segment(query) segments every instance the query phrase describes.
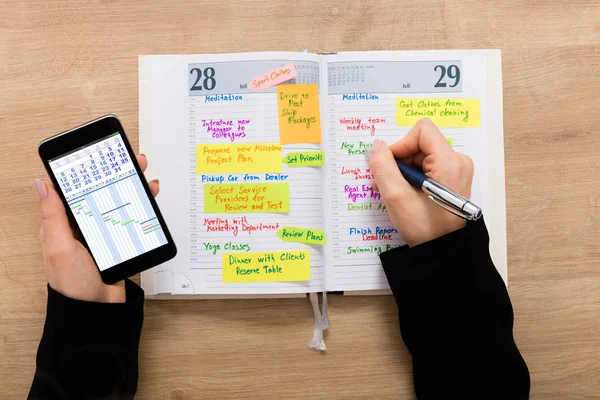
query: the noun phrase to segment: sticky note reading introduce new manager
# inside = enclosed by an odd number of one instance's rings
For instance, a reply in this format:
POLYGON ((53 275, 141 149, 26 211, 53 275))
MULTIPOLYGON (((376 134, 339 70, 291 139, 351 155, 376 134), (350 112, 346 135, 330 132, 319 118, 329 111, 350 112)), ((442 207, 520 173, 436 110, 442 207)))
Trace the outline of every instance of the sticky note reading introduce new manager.
POLYGON ((235 253, 228 253, 222 254, 222 282, 227 283, 250 282, 298 281, 306 281, 310 280, 310 252, 305 250, 289 250, 287 251, 245 252, 235 253))
POLYGON ((422 118, 429 118, 439 127, 464 127, 471 128, 480 127, 480 99, 450 98, 396 98, 396 126, 411 127, 422 118))
POLYGON ((258 91, 266 89, 276 85, 290 80, 296 77, 296 70, 294 65, 295 64, 291 63, 275 69, 264 74, 259 75, 255 77, 251 80, 249 85, 250 89, 258 91))
POLYGON ((318 85, 314 84, 288 84, 277 86, 277 98, 280 139, 280 144, 317 143, 321 143, 321 133, 319 100, 318 85))
POLYGON ((282 145, 274 143, 266 143, 262 144, 196 144, 196 173, 200 174, 211 173, 254 173, 267 172, 274 173, 282 171, 281 161, 282 153, 282 145))

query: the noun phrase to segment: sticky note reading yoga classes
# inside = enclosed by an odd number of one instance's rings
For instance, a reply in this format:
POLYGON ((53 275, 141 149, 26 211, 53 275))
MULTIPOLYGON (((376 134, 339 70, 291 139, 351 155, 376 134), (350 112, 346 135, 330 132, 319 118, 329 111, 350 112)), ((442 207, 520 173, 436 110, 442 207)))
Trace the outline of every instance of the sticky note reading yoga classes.
POLYGON ((293 242, 309 244, 324 245, 325 243, 325 236, 323 230, 302 228, 290 227, 283 227, 276 232, 277 236, 281 238, 282 241, 289 242, 293 242))
POLYGON ((276 69, 272 71, 260 75, 253 78, 250 82, 249 88, 257 91, 266 89, 268 88, 287 81, 292 79, 296 77, 296 72, 294 64, 290 63, 276 69))
POLYGON ((286 144, 309 143, 321 143, 321 133, 319 104, 318 85, 314 84, 294 84, 290 85, 277 85, 277 99, 279 119, 280 144, 286 144))
POLYGON ((310 251, 290 250, 288 251, 277 251, 234 253, 227 253, 222 255, 222 275, 224 283, 247 282, 299 281, 306 281, 310 280, 310 251))
POLYGON ((426 117, 430 119, 439 127, 480 127, 480 99, 446 98, 396 98, 396 126, 412 127, 419 119, 426 117))
POLYGON ((287 154, 283 159, 283 163, 291 167, 307 167, 324 166, 324 151, 313 151, 311 152, 292 152, 287 154))
POLYGON ((290 206, 290 200, 289 183, 268 183, 246 184, 221 184, 204 184, 204 213, 285 213, 289 212, 290 206))
POLYGON ((240 173, 281 172, 282 145, 278 144, 222 144, 210 145, 200 144, 196 145, 196 174, 211 173, 240 173))

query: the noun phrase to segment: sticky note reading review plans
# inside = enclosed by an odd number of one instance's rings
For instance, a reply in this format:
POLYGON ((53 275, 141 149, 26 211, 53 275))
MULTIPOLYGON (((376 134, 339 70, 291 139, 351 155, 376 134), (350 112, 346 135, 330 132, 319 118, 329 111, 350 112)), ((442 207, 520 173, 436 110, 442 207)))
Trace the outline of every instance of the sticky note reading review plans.
POLYGON ((204 184, 204 213, 289 213, 290 201, 289 183, 263 183, 249 184, 204 184))
POLYGON ((283 159, 283 163, 291 167, 305 167, 324 166, 324 151, 314 151, 312 152, 292 152, 287 154, 283 159))
POLYGON ((314 84, 294 84, 290 85, 277 85, 277 99, 279 119, 280 144, 286 144, 309 143, 321 143, 321 133, 319 104, 318 85, 314 84))
POLYGON ((290 227, 283 227, 276 232, 277 236, 281 238, 282 241, 289 242, 293 242, 309 244, 324 245, 325 243, 325 236, 323 230, 302 228, 290 227))
POLYGON ((439 127, 480 127, 480 99, 447 98, 396 98, 396 125, 399 126, 411 127, 419 120, 426 117, 430 119, 439 127))
POLYGON ((258 252, 236 253, 227 253, 222 255, 222 270, 223 282, 227 283, 244 282, 262 282, 285 281, 306 281, 310 280, 310 252, 301 250, 291 250, 287 251, 274 251, 258 252))
POLYGON ((276 85, 287 81, 292 79, 296 77, 296 72, 294 64, 290 63, 276 69, 263 74, 257 76, 252 79, 250 84, 250 88, 254 90, 263 90, 276 85))
POLYGON ((267 143, 265 144, 226 144, 208 145, 198 144, 196 147, 196 174, 213 173, 253 173, 268 172, 270 173, 281 172, 282 145, 278 144, 267 143))

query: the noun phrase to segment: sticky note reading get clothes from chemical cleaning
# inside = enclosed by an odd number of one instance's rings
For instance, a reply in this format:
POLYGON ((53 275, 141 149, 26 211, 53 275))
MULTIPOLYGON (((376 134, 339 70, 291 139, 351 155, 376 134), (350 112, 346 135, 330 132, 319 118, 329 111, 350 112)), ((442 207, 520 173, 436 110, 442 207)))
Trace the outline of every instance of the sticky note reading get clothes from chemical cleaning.
POLYGON ((396 126, 412 127, 416 122, 422 118, 429 118, 439 127, 480 127, 480 99, 449 98, 396 98, 396 126))
POLYGON ((307 167, 324 166, 324 151, 314 151, 312 152, 292 152, 287 154, 283 159, 283 163, 291 167, 307 167))
POLYGON ((302 228, 292 227, 283 227, 276 232, 277 236, 283 241, 288 242, 293 242, 309 244, 321 245, 325 245, 325 236, 323 230, 302 228))
POLYGON ((281 172, 282 145, 278 144, 267 143, 263 144, 223 144, 211 145, 200 144, 196 145, 196 174, 213 173, 240 173, 281 172))
POLYGON ((250 89, 258 91, 263 90, 276 85, 290 80, 296 77, 296 72, 294 64, 291 63, 275 69, 264 74, 259 75, 255 77, 251 80, 249 85, 250 89))
POLYGON ((279 119, 280 144, 286 144, 309 143, 321 143, 321 133, 318 85, 314 84, 293 84, 289 85, 277 85, 277 99, 279 119))
POLYGON ((222 275, 224 283, 247 282, 301 281, 306 281, 310 280, 310 252, 301 250, 289 250, 287 251, 275 251, 236 253, 227 253, 222 255, 222 275))
POLYGON ((221 184, 204 184, 204 213, 285 213, 289 212, 290 206, 290 200, 289 183, 268 183, 246 184, 221 184))

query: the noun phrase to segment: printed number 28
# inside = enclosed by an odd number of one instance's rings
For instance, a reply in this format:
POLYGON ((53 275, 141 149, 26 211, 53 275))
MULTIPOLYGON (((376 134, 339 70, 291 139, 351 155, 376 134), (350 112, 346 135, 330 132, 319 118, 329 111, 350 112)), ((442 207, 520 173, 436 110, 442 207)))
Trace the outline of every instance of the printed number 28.
MULTIPOLYGON (((216 81, 214 77, 215 73, 215 69, 211 67, 204 68, 204 73, 205 77, 203 81, 204 89, 209 90, 214 89, 216 85, 216 81)), ((200 85, 198 85, 202 77, 203 71, 199 68, 192 68, 189 73, 193 75, 196 71, 197 76, 195 81, 190 90, 194 91, 195 90, 203 90, 203 87, 200 85)))
POLYGON ((448 86, 452 88, 457 86, 460 81, 460 68, 456 65, 450 65, 446 70, 446 67, 442 65, 436 65, 434 68, 434 72, 440 70, 440 77, 434 87, 445 87, 447 86, 446 82, 442 82, 447 74, 448 78, 455 80, 454 83, 448 86))

